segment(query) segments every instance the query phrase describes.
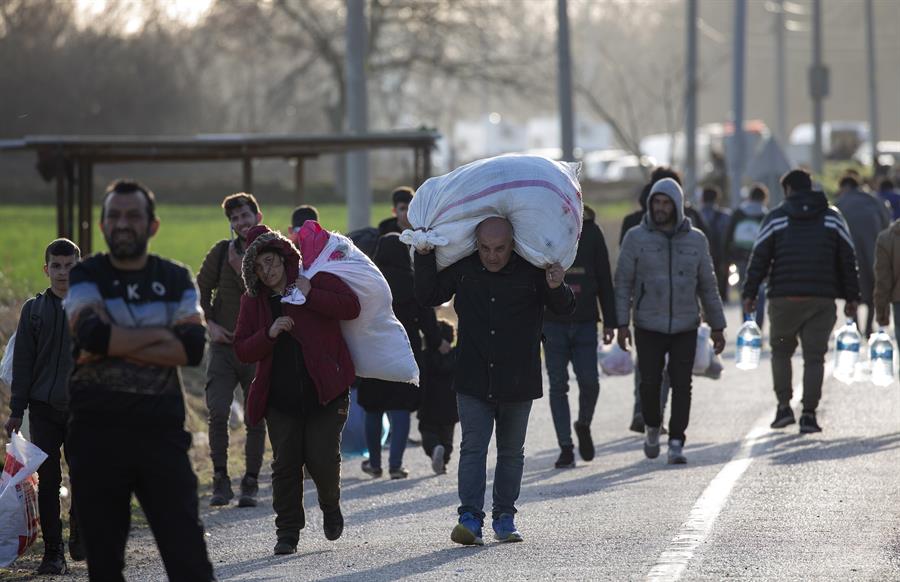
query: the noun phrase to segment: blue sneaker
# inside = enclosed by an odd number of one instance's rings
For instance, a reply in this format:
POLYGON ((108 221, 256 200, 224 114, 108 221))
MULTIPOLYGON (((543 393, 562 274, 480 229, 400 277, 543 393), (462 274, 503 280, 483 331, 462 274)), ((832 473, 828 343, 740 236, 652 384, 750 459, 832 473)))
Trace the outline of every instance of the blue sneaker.
POLYGON ((458 523, 451 532, 451 540, 456 543, 463 545, 478 545, 480 546, 484 544, 482 537, 482 522, 473 513, 467 512, 461 515, 458 523))
POLYGON ((514 516, 510 514, 501 514, 499 518, 493 520, 492 525, 495 535, 495 539, 502 542, 523 542, 523 537, 514 524, 514 516))

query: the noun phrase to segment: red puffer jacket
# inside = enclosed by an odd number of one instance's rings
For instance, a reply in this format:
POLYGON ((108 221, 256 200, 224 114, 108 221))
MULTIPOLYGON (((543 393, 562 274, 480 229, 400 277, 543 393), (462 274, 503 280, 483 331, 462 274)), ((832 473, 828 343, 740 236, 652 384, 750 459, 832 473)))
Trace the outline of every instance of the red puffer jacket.
MULTIPOLYGON (((341 333, 340 320, 350 320, 358 317, 360 310, 359 300, 346 283, 336 276, 321 271, 311 279, 312 288, 306 297, 306 302, 301 306, 282 303, 283 314, 293 318, 294 325, 290 332, 293 338, 300 343, 307 369, 315 385, 320 403, 325 404, 346 391, 355 379, 355 371, 349 351, 341 333)), ((273 354, 276 341, 269 337, 268 331, 274 320, 266 292, 257 293, 258 289, 255 284, 241 299, 240 313, 234 335, 234 349, 239 360, 246 363, 257 363, 256 375, 251 385, 247 401, 247 414, 250 422, 255 424, 265 416, 270 386, 273 354)), ((295 248, 285 240, 266 240, 267 245, 280 246, 286 241, 289 248, 283 248, 284 254, 300 257, 295 248)), ((295 279, 297 268, 289 261, 288 275, 295 279)))

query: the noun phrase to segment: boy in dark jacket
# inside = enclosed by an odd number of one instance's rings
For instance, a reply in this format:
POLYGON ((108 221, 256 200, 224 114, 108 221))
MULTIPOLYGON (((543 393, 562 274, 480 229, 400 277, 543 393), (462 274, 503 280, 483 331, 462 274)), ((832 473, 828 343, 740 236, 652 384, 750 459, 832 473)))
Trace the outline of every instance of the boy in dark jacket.
MULTIPOLYGON (((21 429, 25 409, 30 409, 31 436, 34 444, 49 456, 37 471, 40 482, 38 501, 42 535, 44 540, 44 555, 37 574, 65 574, 68 566, 64 557, 59 495, 61 481, 60 448, 66 446, 66 433, 69 414, 68 379, 73 367, 71 341, 62 302, 69 290, 69 271, 80 261, 80 250, 72 241, 63 238, 52 241, 45 251, 44 272, 50 280, 50 288, 24 303, 18 325, 13 358, 11 413, 5 427, 8 436, 21 429)), ((77 533, 74 512, 70 511, 70 555, 74 561, 84 560, 84 555, 77 533)))
MULTIPOLYGON (((459 421, 455 394, 453 390, 453 377, 456 366, 457 350, 455 347, 445 352, 438 349, 428 349, 425 354, 425 382, 422 392, 422 400, 418 415, 423 449, 432 462, 432 468, 436 474, 445 474, 447 465, 451 456, 455 427, 459 421)), ((454 341, 455 329, 451 322, 441 319, 438 323, 442 339, 451 345, 454 341)))

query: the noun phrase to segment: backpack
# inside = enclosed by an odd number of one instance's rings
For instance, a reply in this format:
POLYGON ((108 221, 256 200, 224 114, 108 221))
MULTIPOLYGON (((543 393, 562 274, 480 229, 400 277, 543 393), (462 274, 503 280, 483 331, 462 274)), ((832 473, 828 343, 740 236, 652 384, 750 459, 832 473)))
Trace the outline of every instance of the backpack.
POLYGON ((762 217, 754 217, 744 216, 735 224, 732 244, 736 248, 747 251, 751 251, 755 243, 760 230, 762 217))
POLYGON ((380 235, 378 229, 374 227, 364 227, 348 233, 347 237, 351 239, 355 246, 365 253, 369 258, 373 258, 377 247, 377 243, 380 235))

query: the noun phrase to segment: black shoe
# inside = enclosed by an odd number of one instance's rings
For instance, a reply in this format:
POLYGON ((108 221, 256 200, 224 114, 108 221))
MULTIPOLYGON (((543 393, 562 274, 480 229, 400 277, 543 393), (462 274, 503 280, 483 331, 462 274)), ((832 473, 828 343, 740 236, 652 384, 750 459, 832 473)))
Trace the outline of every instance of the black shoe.
POLYGON ((555 463, 555 468, 559 469, 570 468, 574 468, 576 465, 572 446, 561 447, 561 451, 559 456, 555 463))
POLYGON ((257 499, 259 487, 258 486, 258 479, 249 475, 245 475, 242 480, 240 486, 240 495, 238 503, 238 507, 256 507, 258 503, 257 499))
POLYGON ((590 461, 595 457, 594 443, 590 431, 590 426, 576 421, 573 425, 577 436, 579 453, 583 460, 590 461))
POLYGON ((795 416, 793 411, 789 405, 784 405, 786 406, 779 405, 777 409, 775 419, 770 425, 771 428, 783 428, 796 422, 795 416))
POLYGON ((85 560, 85 554, 82 542, 81 541, 77 526, 72 528, 70 524, 70 536, 68 544, 68 548, 70 556, 73 561, 78 562, 85 560))
POLYGON ((799 423, 799 432, 805 434, 823 432, 817 422, 815 412, 802 412, 799 423))
POLYGON ((226 474, 218 472, 214 474, 213 487, 213 493, 210 499, 210 506, 223 506, 228 504, 234 496, 231 486, 230 477, 226 474))
POLYGON ((380 478, 383 474, 383 469, 380 467, 374 467, 369 460, 364 460, 361 464, 361 469, 364 473, 368 474, 374 478, 380 478))
POLYGON ((634 414, 633 419, 630 426, 628 430, 639 433, 643 433, 645 426, 644 419, 642 413, 639 412, 634 414))
POLYGON ((62 542, 55 544, 47 544, 45 547, 43 558, 36 572, 38 575, 51 575, 68 574, 68 569, 67 564, 64 556, 64 552, 62 542))
POLYGON ((285 555, 292 554, 296 553, 297 549, 297 543, 291 540, 285 539, 279 539, 276 544, 273 551, 275 555, 285 555))
POLYGON ((342 534, 344 526, 344 519, 340 508, 323 513, 323 527, 326 538, 331 541, 339 539, 342 534))

